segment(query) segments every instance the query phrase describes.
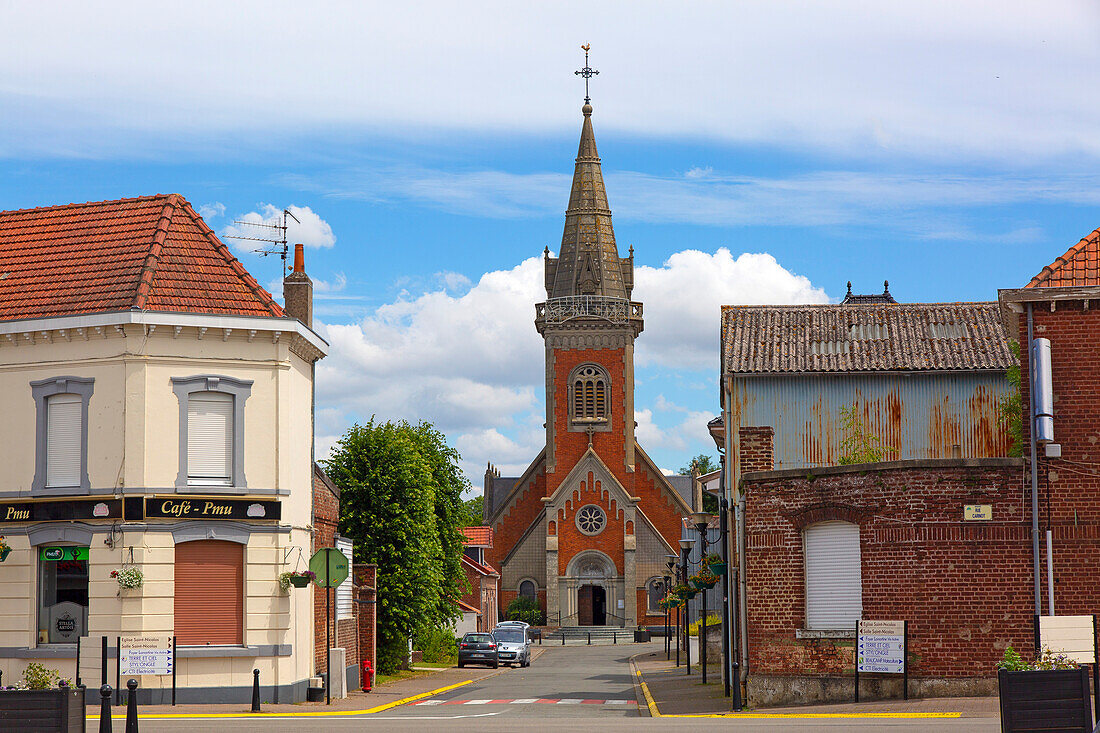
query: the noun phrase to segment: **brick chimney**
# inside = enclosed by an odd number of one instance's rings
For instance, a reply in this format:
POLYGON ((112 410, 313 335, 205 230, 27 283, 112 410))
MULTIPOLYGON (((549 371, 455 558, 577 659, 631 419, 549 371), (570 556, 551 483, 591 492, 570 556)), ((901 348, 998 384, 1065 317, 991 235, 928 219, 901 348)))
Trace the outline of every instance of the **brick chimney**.
POLYGON ((283 283, 285 311, 288 315, 298 319, 308 328, 312 328, 313 285, 304 268, 304 244, 294 244, 294 263, 292 271, 286 276, 283 283))

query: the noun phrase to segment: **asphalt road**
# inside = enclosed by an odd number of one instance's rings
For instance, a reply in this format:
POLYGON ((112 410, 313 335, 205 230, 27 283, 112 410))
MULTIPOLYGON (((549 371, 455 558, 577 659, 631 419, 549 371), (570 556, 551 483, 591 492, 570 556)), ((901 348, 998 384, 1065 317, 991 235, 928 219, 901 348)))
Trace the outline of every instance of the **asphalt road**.
MULTIPOLYGON (((204 733, 227 730, 272 733, 284 731, 373 731, 420 733, 443 731, 476 731, 480 733, 520 731, 536 725, 539 733, 600 730, 614 733, 650 729, 654 731, 754 730, 844 733, 883 731, 902 733, 928 733, 935 730, 950 733, 996 733, 1000 728, 996 719, 935 720, 855 719, 776 719, 648 718, 640 714, 628 657, 639 649, 629 646, 546 647, 530 668, 502 669, 499 674, 414 703, 375 714, 352 717, 343 716, 188 719, 144 719, 139 726, 142 733, 204 733)), ((114 722, 116 730, 124 730, 121 720, 114 722)))

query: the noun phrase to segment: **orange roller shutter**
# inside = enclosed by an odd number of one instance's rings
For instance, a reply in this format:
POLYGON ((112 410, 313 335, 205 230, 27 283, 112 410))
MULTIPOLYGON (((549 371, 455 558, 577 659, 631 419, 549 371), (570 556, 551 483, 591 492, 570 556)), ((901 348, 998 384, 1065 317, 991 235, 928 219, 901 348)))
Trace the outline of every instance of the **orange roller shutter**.
POLYGON ((175 630, 178 645, 208 644, 243 644, 244 584, 244 545, 214 539, 177 544, 175 548, 175 630))

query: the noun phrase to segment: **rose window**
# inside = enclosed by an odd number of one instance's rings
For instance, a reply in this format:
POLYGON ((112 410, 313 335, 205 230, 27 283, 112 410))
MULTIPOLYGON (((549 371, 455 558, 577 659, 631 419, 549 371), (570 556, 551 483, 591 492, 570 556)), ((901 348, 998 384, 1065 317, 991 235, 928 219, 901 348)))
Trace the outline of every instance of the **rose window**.
POLYGON ((594 535, 600 533, 604 528, 606 524, 606 516, 604 512, 600 507, 593 505, 586 505, 579 510, 576 516, 576 524, 580 531, 588 535, 594 535))

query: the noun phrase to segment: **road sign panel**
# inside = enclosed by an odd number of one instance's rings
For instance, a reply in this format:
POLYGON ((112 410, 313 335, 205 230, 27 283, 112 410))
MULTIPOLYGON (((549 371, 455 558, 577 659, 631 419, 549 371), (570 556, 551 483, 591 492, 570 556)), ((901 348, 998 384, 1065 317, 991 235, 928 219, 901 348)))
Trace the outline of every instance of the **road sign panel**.
POLYGON ((174 656, 170 637, 147 637, 120 637, 119 642, 119 674, 124 675, 169 675, 173 673, 174 656))
POLYGON ((346 580, 349 574, 348 559, 338 548, 321 548, 310 559, 309 568, 316 576, 314 583, 319 587, 325 588, 336 587, 346 580))
POLYGON ((857 663, 859 672, 903 674, 905 670, 905 621, 859 620, 857 630, 857 663))

